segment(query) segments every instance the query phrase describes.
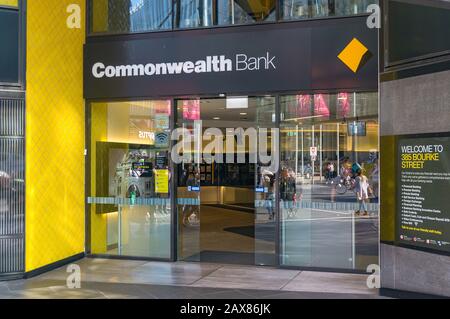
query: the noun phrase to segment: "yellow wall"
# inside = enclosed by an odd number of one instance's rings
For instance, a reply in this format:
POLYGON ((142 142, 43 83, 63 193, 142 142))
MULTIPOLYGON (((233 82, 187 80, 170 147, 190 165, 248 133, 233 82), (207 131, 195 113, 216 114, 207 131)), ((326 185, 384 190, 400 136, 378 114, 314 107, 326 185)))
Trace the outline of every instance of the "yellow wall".
POLYGON ((94 13, 92 21, 92 31, 95 32, 106 32, 108 29, 108 0, 95 0, 97 1, 93 1, 92 8, 92 12, 94 13))
POLYGON ((396 163, 395 159, 397 154, 396 147, 396 136, 381 136, 380 141, 381 161, 380 166, 381 170, 380 181, 380 198, 382 198, 380 206, 380 235, 381 241, 393 242, 395 239, 395 220, 397 204, 396 185, 396 163))
MULTIPOLYGON (((96 195, 96 176, 95 172, 97 171, 96 162, 96 142, 101 141, 108 141, 108 103, 92 103, 91 120, 93 124, 91 128, 91 148, 90 152, 91 160, 91 192, 90 196, 95 197, 96 195)), ((103 254, 107 252, 107 214, 96 214, 96 205, 91 205, 91 253, 96 254, 103 254)))
POLYGON ((26 271, 30 271, 74 255, 84 252, 84 105, 82 88, 84 28, 84 0, 27 0, 27 82, 26 105, 27 109, 26 148, 26 271), (82 29, 68 29, 66 22, 68 15, 66 11, 69 4, 77 4, 81 7, 82 29))
POLYGON ((0 0, 0 6, 7 6, 18 7, 18 0, 0 0))

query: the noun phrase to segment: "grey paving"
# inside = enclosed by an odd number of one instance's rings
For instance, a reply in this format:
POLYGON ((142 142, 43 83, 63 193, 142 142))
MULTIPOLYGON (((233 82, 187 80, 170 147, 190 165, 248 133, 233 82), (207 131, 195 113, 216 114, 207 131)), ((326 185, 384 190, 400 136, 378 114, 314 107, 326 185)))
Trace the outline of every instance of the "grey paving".
POLYGON ((241 289, 281 289, 299 274, 299 271, 275 269, 271 268, 243 266, 224 266, 193 284, 193 286, 200 287, 230 288, 241 289))
POLYGON ((350 274, 343 275, 339 273, 314 272, 306 271, 301 273, 294 279, 287 284, 282 290, 293 291, 315 292, 332 293, 338 293, 342 292, 354 294, 364 294, 373 295, 373 290, 367 287, 366 283, 367 277, 366 275, 350 274))
POLYGON ((288 299, 331 298, 335 299, 346 298, 379 298, 377 290, 367 289, 365 282, 366 276, 360 275, 329 273, 305 272, 265 267, 225 265, 218 264, 181 262, 175 263, 113 260, 109 259, 84 259, 76 263, 81 267, 81 289, 68 289, 66 282, 68 274, 65 267, 60 268, 32 279, 0 282, 0 299, 14 298, 59 299, 170 299, 288 299))

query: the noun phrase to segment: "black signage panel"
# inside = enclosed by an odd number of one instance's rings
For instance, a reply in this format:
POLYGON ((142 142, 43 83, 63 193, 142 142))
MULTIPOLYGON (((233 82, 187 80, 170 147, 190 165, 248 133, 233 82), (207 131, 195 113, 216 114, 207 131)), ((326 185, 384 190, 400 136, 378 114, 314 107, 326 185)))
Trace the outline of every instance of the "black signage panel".
POLYGON ((377 30, 367 28, 364 16, 344 19, 285 23, 209 29, 162 32, 120 37, 108 40, 92 37, 85 46, 85 71, 84 92, 85 98, 121 98, 219 94, 260 93, 268 92, 328 90, 340 89, 351 90, 377 90, 378 77, 377 44, 377 30), (355 73, 337 58, 341 52, 355 37, 374 55, 355 73))
POLYGON ((398 188, 397 243, 446 252, 450 252, 450 145, 450 135, 440 137, 400 137, 398 145, 398 171, 397 182, 398 188))

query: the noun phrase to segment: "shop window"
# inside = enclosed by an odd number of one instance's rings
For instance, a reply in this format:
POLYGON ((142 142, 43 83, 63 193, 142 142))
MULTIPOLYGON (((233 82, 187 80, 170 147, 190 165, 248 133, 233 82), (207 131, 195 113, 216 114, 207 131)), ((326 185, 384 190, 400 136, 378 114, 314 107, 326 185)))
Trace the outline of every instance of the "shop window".
POLYGON ((276 0, 217 0, 217 25, 226 25, 245 24, 276 20, 276 0))
POLYGON ((91 103, 91 146, 90 150, 91 162, 91 193, 89 199, 91 206, 91 253, 113 255, 146 257, 166 259, 170 259, 171 231, 171 174, 169 166, 169 148, 171 101, 160 101, 151 101, 96 103, 91 103))
POLYGON ((378 3, 378 0, 280 0, 280 8, 281 12, 280 15, 283 20, 290 20, 314 18, 332 16, 346 16, 366 13, 369 5, 378 3))
POLYGON ((93 33, 130 33, 159 30, 172 29, 172 0, 161 0, 157 1, 149 0, 90 0, 90 31, 93 33))
POLYGON ((345 16, 366 13, 370 4, 378 3, 378 0, 347 0, 343 1, 329 0, 172 0, 162 0, 158 1, 146 0, 90 0, 90 33, 129 33, 176 29, 199 28, 228 25, 240 25, 276 21, 278 16, 282 20, 290 20, 337 16, 345 16))
POLYGON ((208 27, 213 25, 213 17, 212 13, 213 7, 213 0, 176 0, 177 5, 176 24, 178 28, 189 28, 208 27))
POLYGON ((387 35, 388 65, 395 64, 433 57, 450 53, 450 4, 442 2, 423 1, 421 4, 396 1, 389 1, 387 11, 388 26, 387 35))
POLYGON ((378 219, 379 151, 378 138, 379 134, 377 93, 362 93, 342 92, 337 94, 303 94, 284 96, 280 97, 281 109, 281 119, 280 132, 281 142, 280 213, 282 232, 282 245, 281 262, 285 265, 292 266, 363 270, 370 264, 378 264, 378 219), (358 171, 367 178, 367 191, 361 201, 357 194, 358 171))
POLYGON ((13 84, 17 84, 19 81, 19 41, 20 37, 19 32, 19 16, 18 1, 12 1, 0 0, 0 44, 1 42, 0 51, 0 83, 13 84))
POLYGON ((194 1, 190 0, 177 0, 177 5, 176 24, 178 28, 188 28, 209 27, 215 25, 236 25, 254 23, 268 21, 275 21, 276 17, 276 0, 198 0, 194 1))

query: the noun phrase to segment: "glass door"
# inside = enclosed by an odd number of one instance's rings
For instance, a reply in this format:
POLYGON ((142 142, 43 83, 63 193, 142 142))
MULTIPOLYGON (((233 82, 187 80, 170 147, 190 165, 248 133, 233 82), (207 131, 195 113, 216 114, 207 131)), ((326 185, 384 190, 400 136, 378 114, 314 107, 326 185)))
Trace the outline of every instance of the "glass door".
POLYGON ((279 164, 279 137, 276 120, 276 101, 275 97, 269 96, 257 98, 257 102, 255 128, 258 134, 258 152, 255 179, 255 265, 277 265, 277 233, 278 212, 276 203, 278 194, 277 179, 279 164))
POLYGON ((201 196, 200 171, 202 151, 200 142, 194 140, 202 137, 196 130, 195 122, 200 120, 200 99, 177 100, 177 131, 179 135, 177 154, 178 157, 175 164, 178 168, 177 193, 178 221, 178 259, 186 261, 201 261, 200 226, 201 208, 200 210, 201 196))
POLYGON ((178 258, 182 260, 256 265, 276 265, 277 225, 278 220, 276 205, 277 189, 276 180, 278 171, 277 160, 278 150, 275 109, 276 99, 270 96, 260 97, 241 97, 193 99, 181 100, 177 101, 178 153, 181 157, 177 159, 178 175, 177 187, 178 215, 178 258))

